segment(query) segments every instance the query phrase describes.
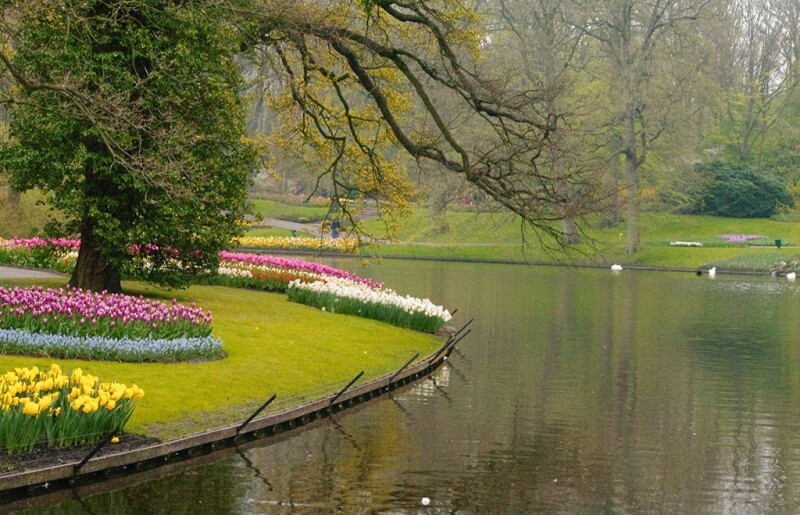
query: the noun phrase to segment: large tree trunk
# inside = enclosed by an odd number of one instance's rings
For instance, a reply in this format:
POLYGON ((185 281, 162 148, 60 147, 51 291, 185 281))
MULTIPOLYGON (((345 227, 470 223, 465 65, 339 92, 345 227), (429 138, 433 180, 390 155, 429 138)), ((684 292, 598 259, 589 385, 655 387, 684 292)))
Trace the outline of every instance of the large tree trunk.
POLYGON ((747 103, 747 107, 742 125, 742 133, 738 151, 740 161, 743 163, 748 163, 750 159, 752 137, 755 126, 754 104, 755 102, 753 98, 750 98, 747 103))
POLYGON ((575 245, 581 242, 581 238, 579 230, 574 218, 568 217, 570 218, 564 218, 562 222, 562 241, 564 245, 575 245))
POLYGON ((106 291, 110 293, 118 293, 122 292, 121 283, 121 276, 119 270, 110 264, 104 254, 95 248, 95 243, 92 231, 92 223, 85 219, 81 225, 81 242, 77 261, 69 282, 69 286, 86 290, 99 291, 106 291))
POLYGON ((450 228, 447 216, 447 209, 449 192, 446 184, 442 184, 437 181, 430 187, 429 202, 429 218, 431 230, 434 234, 444 234, 449 232, 450 228))
POLYGON ((634 125, 634 116, 633 107, 629 105, 625 107, 624 120, 625 129, 624 140, 624 146, 625 172, 624 176, 626 195, 626 223, 627 227, 626 248, 626 254, 636 254, 640 249, 640 235, 638 187, 638 158, 636 146, 636 135, 634 125))
POLYGON ((555 183, 558 197, 561 202, 564 202, 560 210, 560 214, 562 217, 562 227, 561 236, 562 244, 567 246, 581 243, 581 238, 575 218, 571 216, 569 204, 572 198, 569 186, 561 159, 557 151, 553 153, 553 167, 556 179, 555 183))
POLYGON ((624 61, 627 65, 623 70, 622 96, 624 100, 623 111, 623 124, 624 128, 623 141, 623 153, 625 161, 625 171, 624 176, 626 195, 626 223, 627 227, 626 244, 626 253, 631 255, 640 251, 640 222, 638 184, 638 169, 644 156, 645 149, 643 144, 641 150, 637 150, 636 113, 636 105, 634 94, 641 82, 634 79, 636 72, 633 68, 629 55, 630 50, 624 45, 623 50, 624 61))
POLYGON ((603 210, 603 215, 602 226, 607 227, 614 227, 622 223, 624 219, 621 212, 623 201, 621 194, 624 182, 623 178, 624 172, 620 155, 622 151, 622 141, 620 137, 616 136, 609 142, 609 148, 611 152, 608 163, 610 192, 611 200, 608 207, 603 210))
POLYGON ((637 166, 636 159, 626 154, 625 175, 625 183, 627 196, 626 201, 627 234, 626 243, 626 254, 632 254, 636 253, 641 250, 640 237, 640 215, 638 193, 638 185, 637 166))
MULTIPOLYGON (((569 183, 562 154, 563 150, 568 147, 565 143, 565 136, 561 131, 557 130, 551 135, 550 146, 551 163, 554 174, 556 194, 560 203, 559 215, 562 217, 562 223, 561 240, 562 244, 568 246, 580 243, 581 239, 577 224, 571 213, 571 206, 573 195, 569 183)), ((559 112, 554 101, 550 101, 549 106, 549 112, 554 113, 559 112)))
POLYGON ((9 187, 7 190, 6 200, 8 208, 11 212, 15 213, 19 213, 21 202, 21 193, 9 187))

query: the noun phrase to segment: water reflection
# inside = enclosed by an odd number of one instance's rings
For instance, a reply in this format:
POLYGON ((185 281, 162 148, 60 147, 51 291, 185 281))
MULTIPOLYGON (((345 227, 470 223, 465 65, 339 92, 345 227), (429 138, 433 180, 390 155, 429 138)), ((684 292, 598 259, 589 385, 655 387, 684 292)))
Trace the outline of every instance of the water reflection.
MULTIPOLYGON (((786 512, 798 511, 800 496, 800 324, 795 322, 800 285, 770 279, 718 276, 715 280, 684 274, 595 271, 486 265, 386 262, 367 271, 396 289, 459 308, 457 325, 475 316, 474 331, 432 378, 274 444, 251 447, 210 465, 191 467, 171 476, 83 499, 101 512, 319 513, 498 512, 786 512), (423 496, 431 499, 430 507, 421 506, 423 496)), ((355 261, 334 263, 355 269, 355 261)))

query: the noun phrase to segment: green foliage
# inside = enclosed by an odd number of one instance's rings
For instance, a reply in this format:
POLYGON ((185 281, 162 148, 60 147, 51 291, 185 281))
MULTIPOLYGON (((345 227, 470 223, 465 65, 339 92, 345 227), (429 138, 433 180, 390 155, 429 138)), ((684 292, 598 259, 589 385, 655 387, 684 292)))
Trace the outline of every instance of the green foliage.
POLYGON ((53 194, 53 204, 65 214, 68 232, 81 232, 84 247, 101 257, 85 266, 118 270, 131 265, 150 281, 171 286, 185 285, 193 273, 215 267, 218 253, 240 229, 237 223, 245 212, 246 179, 255 162, 254 150, 244 141, 244 114, 238 92, 242 80, 233 58, 239 47, 238 31, 226 21, 227 7, 207 0, 179 5, 153 0, 139 0, 112 4, 101 0, 69 1, 54 10, 39 2, 22 9, 12 67, 20 82, 18 103, 10 104, 10 139, 0 152, 0 165, 9 172, 13 184, 20 189, 38 188, 53 194), (130 246, 152 244, 147 253, 130 253, 130 246))
POLYGON ((715 161, 701 166, 700 171, 710 179, 702 195, 691 211, 695 214, 708 214, 726 217, 749 218, 766 218, 776 213, 781 206, 791 206, 794 202, 786 186, 776 179, 759 173, 749 166, 722 161, 715 161))

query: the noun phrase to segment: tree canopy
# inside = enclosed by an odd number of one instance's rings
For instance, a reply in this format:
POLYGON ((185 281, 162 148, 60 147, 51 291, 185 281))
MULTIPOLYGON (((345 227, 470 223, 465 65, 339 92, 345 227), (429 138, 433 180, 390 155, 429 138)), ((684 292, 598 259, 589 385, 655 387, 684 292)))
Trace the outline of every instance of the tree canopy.
POLYGON ((68 228, 81 234, 81 249, 70 285, 97 290, 119 291, 121 272, 128 269, 154 282, 175 286, 184 284, 191 275, 212 268, 218 260, 218 253, 239 230, 237 223, 244 216, 246 178, 256 162, 254 152, 244 139, 243 103, 237 92, 242 81, 233 57, 242 40, 236 26, 228 22, 228 9, 217 2, 166 2, 155 0, 66 0, 62 2, 18 2, 5 9, 5 51, 0 55, 16 85, 5 100, 10 116, 10 137, 0 152, 0 163, 20 190, 35 187, 52 192, 53 204, 65 214, 68 228))

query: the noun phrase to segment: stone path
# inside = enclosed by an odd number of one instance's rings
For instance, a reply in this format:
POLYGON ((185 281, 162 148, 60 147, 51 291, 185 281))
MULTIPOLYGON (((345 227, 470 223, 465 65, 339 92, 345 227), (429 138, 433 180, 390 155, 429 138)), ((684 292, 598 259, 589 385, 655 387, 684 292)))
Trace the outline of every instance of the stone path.
POLYGON ((9 279, 32 278, 65 277, 64 275, 59 273, 42 270, 38 270, 23 268, 19 268, 0 266, 0 279, 9 279))

